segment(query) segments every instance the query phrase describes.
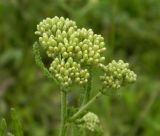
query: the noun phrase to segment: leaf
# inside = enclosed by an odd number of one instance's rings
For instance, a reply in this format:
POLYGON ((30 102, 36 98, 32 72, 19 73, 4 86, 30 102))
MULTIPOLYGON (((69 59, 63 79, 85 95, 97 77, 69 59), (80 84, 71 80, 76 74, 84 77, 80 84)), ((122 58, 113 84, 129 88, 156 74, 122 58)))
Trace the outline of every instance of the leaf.
POLYGON ((5 133, 7 128, 6 120, 3 118, 0 123, 0 136, 4 136, 5 133))
POLYGON ((46 77, 51 80, 57 83, 58 84, 57 80, 54 78, 54 77, 48 70, 45 66, 43 62, 42 63, 42 59, 40 55, 40 50, 37 42, 35 42, 33 46, 33 53, 35 57, 36 64, 40 67, 46 77))
POLYGON ((23 134, 22 127, 17 114, 14 108, 11 108, 11 115, 13 126, 13 132, 15 136, 23 136, 23 134))

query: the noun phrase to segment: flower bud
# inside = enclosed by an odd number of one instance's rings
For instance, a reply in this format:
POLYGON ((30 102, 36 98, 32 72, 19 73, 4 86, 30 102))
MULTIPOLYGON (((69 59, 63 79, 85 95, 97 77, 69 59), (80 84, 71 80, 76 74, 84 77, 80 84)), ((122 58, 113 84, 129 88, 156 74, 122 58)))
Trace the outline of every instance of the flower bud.
POLYGON ((136 81, 136 74, 132 71, 129 69, 128 68, 128 63, 125 63, 121 60, 120 60, 117 62, 114 60, 106 66, 102 65, 103 64, 99 65, 104 71, 105 72, 103 76, 100 77, 100 78, 103 82, 104 86, 108 87, 109 88, 120 88, 123 84, 130 83, 136 81))
POLYGON ((96 131, 99 127, 100 129, 100 121, 97 115, 91 112, 89 112, 83 116, 80 120, 82 123, 80 126, 81 127, 86 128, 91 131, 96 131))

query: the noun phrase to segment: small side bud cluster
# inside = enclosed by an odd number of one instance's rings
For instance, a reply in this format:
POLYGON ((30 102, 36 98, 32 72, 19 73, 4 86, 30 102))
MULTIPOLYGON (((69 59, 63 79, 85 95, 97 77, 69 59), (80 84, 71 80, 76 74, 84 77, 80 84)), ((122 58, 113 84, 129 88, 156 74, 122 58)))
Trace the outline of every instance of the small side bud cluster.
POLYGON ((80 64, 77 63, 73 61, 73 60, 70 56, 66 62, 62 59, 62 60, 57 59, 59 58, 55 58, 53 62, 51 64, 49 69, 55 76, 64 87, 69 85, 73 83, 74 82, 80 84, 86 83, 89 80, 87 80, 89 76, 88 70, 86 69, 81 69, 81 68, 80 64))
POLYGON ((48 18, 44 20, 37 25, 37 31, 34 33, 39 36, 39 40, 38 38, 39 43, 46 52, 47 56, 53 59, 53 61, 50 67, 50 70, 60 82, 62 85, 66 86, 70 85, 74 82, 81 84, 86 83, 88 80, 89 75, 88 70, 84 68, 86 64, 87 65, 93 65, 97 66, 105 60, 105 57, 102 56, 102 53, 106 50, 105 46, 104 39, 101 35, 94 34, 94 32, 90 29, 88 30, 84 28, 80 29, 78 29, 75 22, 71 20, 63 18, 64 17, 56 17, 52 18, 48 18))
POLYGON ((125 63, 121 60, 120 59, 117 63, 114 59, 113 61, 106 66, 105 66, 101 64, 100 66, 104 71, 105 72, 103 76, 100 77, 100 78, 103 82, 104 86, 108 88, 120 88, 123 84, 128 83, 130 83, 136 81, 136 77, 137 77, 135 73, 129 69, 129 64, 127 63, 125 63))
POLYGON ((88 113, 84 115, 81 119, 82 123, 83 122, 81 126, 82 127, 83 127, 90 130, 90 131, 94 131, 98 129, 99 127, 100 129, 100 121, 97 115, 91 112, 88 112, 88 113))

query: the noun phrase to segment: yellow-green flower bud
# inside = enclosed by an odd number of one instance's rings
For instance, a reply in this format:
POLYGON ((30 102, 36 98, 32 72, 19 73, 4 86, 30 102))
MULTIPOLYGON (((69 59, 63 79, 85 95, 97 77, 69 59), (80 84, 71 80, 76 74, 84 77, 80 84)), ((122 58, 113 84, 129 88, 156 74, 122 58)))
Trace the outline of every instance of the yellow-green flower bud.
POLYGON ((99 78, 103 81, 104 86, 110 88, 119 88, 123 85, 127 83, 130 83, 136 81, 136 74, 132 71, 129 69, 129 64, 127 63, 125 63, 121 60, 120 59, 117 63, 114 59, 113 61, 106 66, 105 66, 102 64, 98 65, 104 70, 104 75, 99 78))
POLYGON ((95 131, 99 128, 101 128, 100 123, 100 121, 97 115, 91 112, 89 112, 83 116, 80 120, 80 122, 81 122, 83 123, 79 126, 85 128, 91 131, 95 131))
MULTIPOLYGON (((92 30, 93 29, 88 29, 88 30, 84 28, 81 29, 77 28, 76 24, 74 21, 61 17, 57 17, 57 16, 53 18, 47 18, 41 21, 37 26, 37 31, 34 33, 39 36, 38 41, 40 45, 45 50, 48 57, 52 58, 53 60, 51 64, 49 69, 55 76, 63 86, 68 86, 73 83, 76 82, 80 84, 86 83, 88 81, 89 75, 88 71, 89 70, 85 69, 86 65, 93 65, 97 66, 106 58, 101 54, 104 52, 105 48, 104 40, 102 36, 100 35, 95 34, 92 30)), ((128 80, 132 80, 130 76, 133 74, 129 74, 127 78, 128 80)))
POLYGON ((70 56, 66 62, 63 60, 58 60, 60 59, 56 58, 55 59, 51 64, 51 65, 49 69, 55 76, 58 79, 62 86, 66 86, 65 87, 70 85, 71 84, 73 83, 71 82, 77 82, 75 83, 81 84, 86 83, 87 79, 89 78, 89 74, 87 69, 81 69, 81 68, 80 64, 77 63, 73 61, 73 60, 70 56))

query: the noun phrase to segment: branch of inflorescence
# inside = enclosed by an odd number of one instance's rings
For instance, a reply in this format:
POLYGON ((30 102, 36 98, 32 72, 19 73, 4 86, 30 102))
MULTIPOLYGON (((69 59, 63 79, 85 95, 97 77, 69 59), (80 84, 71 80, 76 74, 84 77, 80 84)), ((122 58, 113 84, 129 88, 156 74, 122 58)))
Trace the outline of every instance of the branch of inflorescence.
POLYGON ((100 90, 95 96, 91 98, 88 102, 77 111, 69 120, 71 122, 75 121, 87 108, 89 108, 92 103, 94 103, 102 94, 100 90))

